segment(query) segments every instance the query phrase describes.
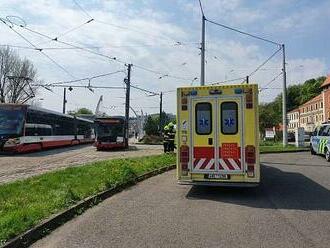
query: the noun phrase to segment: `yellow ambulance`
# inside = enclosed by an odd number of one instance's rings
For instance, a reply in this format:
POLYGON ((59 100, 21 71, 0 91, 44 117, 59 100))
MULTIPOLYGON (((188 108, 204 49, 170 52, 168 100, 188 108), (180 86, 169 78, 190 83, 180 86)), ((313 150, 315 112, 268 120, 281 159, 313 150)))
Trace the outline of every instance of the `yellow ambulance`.
POLYGON ((259 144, 258 103, 258 86, 255 84, 241 84, 239 85, 203 86, 195 87, 182 87, 177 89, 177 177, 179 184, 208 185, 233 186, 257 186, 260 181, 259 144))

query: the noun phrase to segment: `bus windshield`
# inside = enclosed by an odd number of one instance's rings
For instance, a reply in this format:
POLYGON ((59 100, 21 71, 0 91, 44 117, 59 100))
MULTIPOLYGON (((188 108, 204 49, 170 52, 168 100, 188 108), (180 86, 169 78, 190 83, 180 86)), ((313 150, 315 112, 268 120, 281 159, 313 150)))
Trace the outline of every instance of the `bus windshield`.
POLYGON ((8 136, 12 135, 17 136, 21 134, 23 129, 24 121, 24 112, 22 108, 15 107, 9 106, 0 106, 0 135, 4 136, 8 136))
POLYGON ((124 136, 124 132, 123 125, 119 124, 112 124, 98 123, 97 128, 97 136, 100 137, 108 137, 108 136, 112 137, 116 137, 120 136, 122 137, 124 136))

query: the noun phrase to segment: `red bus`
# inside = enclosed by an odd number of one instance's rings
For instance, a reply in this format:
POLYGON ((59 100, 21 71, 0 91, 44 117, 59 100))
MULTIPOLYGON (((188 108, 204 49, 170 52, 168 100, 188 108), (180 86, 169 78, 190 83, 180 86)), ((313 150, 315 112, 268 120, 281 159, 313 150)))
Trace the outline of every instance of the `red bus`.
POLYGON ((95 145, 98 151, 99 150, 107 150, 115 148, 126 148, 126 138, 127 140, 125 133, 125 118, 123 117, 101 117, 95 119, 96 140, 95 145))
POLYGON ((95 141, 94 126, 93 121, 88 120, 37 107, 28 105, 10 104, 0 104, 0 151, 4 152, 21 153, 33 151, 39 151, 43 149, 86 143, 91 143, 95 141))

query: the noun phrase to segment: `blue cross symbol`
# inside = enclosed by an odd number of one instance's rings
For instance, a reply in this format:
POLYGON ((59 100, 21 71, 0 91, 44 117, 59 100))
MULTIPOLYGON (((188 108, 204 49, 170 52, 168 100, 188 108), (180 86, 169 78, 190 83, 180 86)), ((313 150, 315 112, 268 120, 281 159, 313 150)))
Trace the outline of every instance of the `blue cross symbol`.
POLYGON ((203 117, 204 118, 200 119, 199 123, 201 127, 202 126, 208 126, 208 120, 203 117))
POLYGON ((230 118, 225 119, 225 125, 229 127, 233 126, 234 124, 234 119, 232 117, 228 117, 230 118))

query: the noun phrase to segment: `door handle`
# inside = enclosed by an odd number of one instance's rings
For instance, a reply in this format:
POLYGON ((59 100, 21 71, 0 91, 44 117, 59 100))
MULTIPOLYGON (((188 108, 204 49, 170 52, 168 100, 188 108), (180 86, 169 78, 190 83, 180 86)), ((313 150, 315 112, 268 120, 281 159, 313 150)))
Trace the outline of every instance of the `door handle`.
POLYGON ((213 145, 213 138, 208 138, 208 145, 213 145))

